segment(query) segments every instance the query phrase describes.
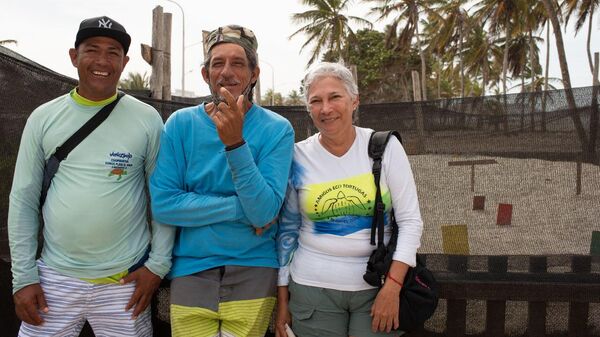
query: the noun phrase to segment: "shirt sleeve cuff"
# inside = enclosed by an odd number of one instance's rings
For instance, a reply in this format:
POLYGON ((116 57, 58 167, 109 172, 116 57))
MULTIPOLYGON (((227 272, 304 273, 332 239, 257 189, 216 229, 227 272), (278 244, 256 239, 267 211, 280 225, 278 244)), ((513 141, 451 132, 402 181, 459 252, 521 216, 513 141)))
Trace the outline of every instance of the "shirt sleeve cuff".
POLYGON ((246 143, 232 150, 225 152, 229 165, 233 172, 234 173, 244 167, 249 163, 253 163, 254 161, 252 154, 247 143, 246 143))
POLYGON ((30 271, 25 275, 21 277, 15 277, 13 280, 13 294, 25 287, 29 285, 34 284, 40 283, 40 280, 37 268, 37 265, 35 269, 35 270, 30 271))
POLYGON ((287 286, 289 283, 289 266, 283 266, 285 267, 280 267, 278 275, 278 286, 287 286))

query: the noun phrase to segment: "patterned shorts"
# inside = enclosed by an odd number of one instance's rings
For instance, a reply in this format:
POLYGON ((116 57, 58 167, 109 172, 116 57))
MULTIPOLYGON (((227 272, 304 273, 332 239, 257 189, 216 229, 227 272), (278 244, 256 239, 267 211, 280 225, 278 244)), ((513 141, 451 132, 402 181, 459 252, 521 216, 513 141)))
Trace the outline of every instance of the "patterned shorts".
POLYGON ((186 336, 207 337, 218 336, 229 337, 264 336, 270 321, 276 298, 277 269, 260 267, 224 266, 173 279, 171 283, 171 325, 173 337, 186 336))
POLYGON ((39 260, 38 265, 41 286, 49 309, 48 313, 40 313, 44 323, 38 327, 22 322, 18 337, 32 337, 51 336, 55 337, 78 336, 86 320, 88 321, 96 336, 115 336, 148 337, 152 336, 151 315, 149 307, 133 321, 132 317, 133 309, 125 312, 125 308, 135 289, 135 283, 123 284, 95 284, 60 274, 49 267, 39 260))

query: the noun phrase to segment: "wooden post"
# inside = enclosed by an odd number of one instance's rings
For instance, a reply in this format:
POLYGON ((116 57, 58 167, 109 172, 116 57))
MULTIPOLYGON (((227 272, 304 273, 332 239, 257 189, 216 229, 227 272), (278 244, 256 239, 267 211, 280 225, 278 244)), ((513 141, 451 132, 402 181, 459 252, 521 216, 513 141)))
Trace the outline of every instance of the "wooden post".
MULTIPOLYGON (((424 119, 421 104, 417 103, 416 105, 415 114, 416 123, 418 138, 417 149, 417 153, 422 153, 424 149, 424 119)), ((419 75, 418 71, 412 71, 413 97, 415 102, 420 102, 422 101, 421 93, 421 89, 419 75)))
POLYGON ((448 162, 448 166, 461 166, 470 165, 471 167, 471 180, 470 178, 471 186, 471 191, 474 192, 475 176, 475 165, 480 165, 497 164, 497 161, 493 159, 484 159, 482 160, 472 160, 450 161, 448 162))
POLYGON ((475 176, 475 165, 471 165, 471 192, 474 192, 475 176))
MULTIPOLYGON (((162 32, 163 48, 163 66, 162 70, 163 74, 162 76, 163 80, 162 87, 162 100, 171 100, 171 37, 172 15, 171 13, 163 13, 163 28, 162 32)), ((182 92, 181 96, 185 96, 182 87, 182 92)))
POLYGON ((581 193, 581 182, 582 168, 582 164, 581 160, 578 160, 576 164, 576 195, 580 195, 581 193))
POLYGON ((164 61, 164 57, 163 50, 164 46, 162 30, 163 32, 163 8, 160 6, 156 6, 153 11, 152 40, 152 73, 150 79, 150 87, 153 99, 163 99, 163 89, 162 89, 164 81, 163 77, 164 61))
MULTIPOLYGON (((546 318, 547 306, 546 302, 540 301, 528 301, 528 325, 527 329, 529 332, 529 336, 546 336, 546 318)), ((531 256, 529 259, 529 272, 531 273, 542 274, 547 272, 547 256, 531 256)))

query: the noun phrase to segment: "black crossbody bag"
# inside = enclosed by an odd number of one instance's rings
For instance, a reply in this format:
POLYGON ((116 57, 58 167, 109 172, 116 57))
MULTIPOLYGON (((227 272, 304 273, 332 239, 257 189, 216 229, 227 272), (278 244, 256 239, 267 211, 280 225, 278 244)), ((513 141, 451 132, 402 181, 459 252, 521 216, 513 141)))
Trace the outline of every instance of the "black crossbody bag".
MULTIPOLYGON (((390 220, 392 227, 392 235, 386 247, 384 243, 384 212, 385 206, 382 200, 380 188, 380 182, 383 152, 391 136, 396 136, 401 143, 401 137, 397 131, 379 131, 372 133, 368 148, 369 155, 373 160, 373 172, 376 188, 375 209, 371 231, 371 245, 375 245, 375 236, 377 232, 377 247, 370 256, 363 279, 370 285, 381 288, 390 269, 398 238, 398 227, 392 210, 390 220)), ((432 273, 426 267, 421 257, 417 254, 417 266, 409 268, 404 280, 400 295, 399 329, 403 331, 411 331, 420 326, 433 315, 437 307, 439 295, 439 286, 432 273)))
POLYGON ((103 107, 69 138, 60 146, 56 150, 54 154, 52 154, 45 164, 40 199, 40 210, 44 203, 53 178, 58 170, 61 161, 65 159, 70 152, 78 145, 106 119, 120 100, 125 95, 123 92, 119 91, 116 99, 112 102, 103 107))

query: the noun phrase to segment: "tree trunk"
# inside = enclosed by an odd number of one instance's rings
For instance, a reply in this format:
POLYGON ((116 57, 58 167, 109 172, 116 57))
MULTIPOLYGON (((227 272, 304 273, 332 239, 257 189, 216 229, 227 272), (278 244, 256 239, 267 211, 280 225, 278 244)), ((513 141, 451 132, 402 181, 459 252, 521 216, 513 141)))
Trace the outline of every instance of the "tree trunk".
POLYGON ((480 103, 479 116, 477 124, 477 128, 480 129, 483 123, 484 119, 484 115, 486 114, 486 110, 482 108, 485 102, 486 90, 486 84, 488 80, 488 65, 487 56, 483 58, 482 73, 482 93, 480 103))
POLYGON ((594 69, 594 65, 593 63, 590 44, 592 32, 592 26, 594 6, 592 5, 590 9, 588 30, 587 43, 587 52, 590 69, 593 76, 594 69))
POLYGON ((535 90, 535 49, 533 37, 533 33, 531 29, 530 28, 528 32, 529 36, 529 56, 531 60, 530 69, 530 75, 531 83, 530 92, 534 92, 535 90))
POLYGON ((506 82, 507 80, 508 56, 509 47, 510 33, 510 28, 509 23, 506 23, 505 34, 505 44, 503 54, 502 74, 503 88, 503 94, 506 95, 507 93, 507 86, 506 82))
POLYGON ((536 90, 535 81, 535 56, 534 58, 535 50, 533 37, 533 33, 531 29, 528 30, 529 38, 529 52, 531 61, 530 70, 530 74, 531 84, 530 88, 531 98, 529 101, 531 107, 530 112, 530 125, 531 131, 535 131, 535 125, 534 104, 535 100, 533 95, 536 90))
POLYGON ((437 85, 438 99, 441 99, 441 74, 443 66, 442 62, 441 57, 438 57, 438 61, 437 80, 437 85))
POLYGON ((426 63, 424 51, 422 47, 421 42, 419 35, 418 19, 418 12, 415 11, 414 17, 415 23, 415 34, 419 51, 421 62, 421 77, 422 99, 423 101, 427 101, 427 88, 426 81, 427 83, 426 70, 426 63))
POLYGON ((460 84, 461 98, 465 97, 464 92, 464 73, 463 56, 464 58, 463 51, 463 26, 462 19, 460 20, 459 33, 459 52, 460 56, 459 58, 460 66, 459 64, 460 70, 460 84))
POLYGON ((486 86, 488 79, 488 65, 487 56, 486 56, 483 61, 482 70, 482 96, 486 96, 486 86))
POLYGON ((544 132, 546 131, 546 102, 548 90, 549 70, 550 48, 550 22, 548 19, 547 23, 546 42, 546 52, 547 50, 546 56, 545 67, 544 86, 544 90, 542 98, 542 108, 541 127, 541 131, 544 132))
POLYGON ((587 135, 585 131, 576 107, 576 102, 572 91, 568 66, 564 46, 561 29, 556 10, 553 5, 552 0, 542 0, 547 12, 553 27, 553 31, 555 36, 561 71, 566 98, 568 103, 571 116, 577 133, 579 137, 583 152, 587 155, 589 155, 591 150, 596 150, 588 148, 589 143, 587 135))
POLYGON ((522 133, 524 130, 525 108, 526 97, 525 80, 525 76, 522 72, 521 77, 521 94, 523 98, 523 99, 520 104, 521 108, 520 128, 522 133))

